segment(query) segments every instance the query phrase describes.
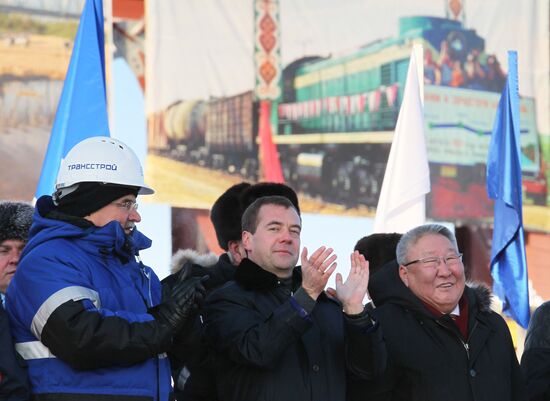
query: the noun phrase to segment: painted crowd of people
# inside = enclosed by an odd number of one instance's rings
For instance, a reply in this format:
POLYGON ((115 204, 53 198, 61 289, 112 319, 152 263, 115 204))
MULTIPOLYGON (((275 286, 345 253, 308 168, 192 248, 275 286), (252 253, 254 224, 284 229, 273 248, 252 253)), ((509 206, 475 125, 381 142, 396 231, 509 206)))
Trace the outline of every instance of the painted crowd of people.
POLYGON ((311 251, 300 244, 302 221, 298 197, 291 187, 277 183, 239 184, 229 187, 211 207, 211 219, 223 254, 214 258, 183 249, 174 254, 171 274, 160 282, 153 269, 142 262, 138 252, 151 246, 151 240, 136 228, 141 219, 136 198, 155 193, 144 181, 142 166, 132 149, 114 138, 93 137, 76 144, 62 162, 53 195, 40 197, 34 207, 22 202, 0 202, 0 400, 89 400, 110 401, 265 400, 336 401, 355 400, 482 401, 550 400, 550 311, 545 303, 534 312, 520 366, 506 321, 491 309, 491 292, 486 286, 467 284, 461 251, 453 232, 441 224, 424 224, 405 233, 373 234, 360 239, 344 265, 346 274, 336 273, 336 256, 330 244, 331 233, 327 233, 327 245, 311 251), (72 164, 117 165, 117 169, 69 169, 72 164), (334 289, 327 285, 334 278, 334 289))
POLYGON ((438 60, 436 60, 432 50, 427 48, 424 54, 424 80, 425 84, 446 86, 477 90, 484 90, 494 92, 501 92, 506 80, 506 75, 502 69, 498 60, 495 55, 487 55, 483 60, 478 49, 474 49, 468 53, 464 59, 457 57, 450 47, 448 41, 442 40, 438 60))

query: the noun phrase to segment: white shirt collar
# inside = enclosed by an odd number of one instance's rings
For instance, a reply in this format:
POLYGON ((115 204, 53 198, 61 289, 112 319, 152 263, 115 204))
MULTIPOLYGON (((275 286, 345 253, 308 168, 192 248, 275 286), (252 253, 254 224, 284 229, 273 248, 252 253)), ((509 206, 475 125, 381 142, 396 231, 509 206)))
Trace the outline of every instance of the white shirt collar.
POLYGON ((450 314, 452 315, 459 316, 460 316, 460 309, 458 303, 450 314))

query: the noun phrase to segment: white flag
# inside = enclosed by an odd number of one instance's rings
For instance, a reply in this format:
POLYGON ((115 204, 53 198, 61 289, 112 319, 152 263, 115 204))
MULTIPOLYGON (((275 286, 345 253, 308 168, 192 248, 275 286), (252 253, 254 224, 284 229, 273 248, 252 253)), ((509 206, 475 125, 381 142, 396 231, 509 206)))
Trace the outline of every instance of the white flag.
POLYGON ((402 102, 397 122, 376 212, 374 227, 374 232, 396 232, 403 233, 425 222, 425 195, 430 192, 430 180, 424 132, 423 99, 423 50, 421 45, 413 45, 402 102))

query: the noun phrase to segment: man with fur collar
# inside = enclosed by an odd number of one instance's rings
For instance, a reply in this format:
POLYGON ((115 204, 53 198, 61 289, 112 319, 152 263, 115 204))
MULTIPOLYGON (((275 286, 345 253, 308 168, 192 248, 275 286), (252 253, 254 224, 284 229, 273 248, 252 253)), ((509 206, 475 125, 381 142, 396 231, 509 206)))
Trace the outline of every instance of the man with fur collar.
MULTIPOLYGON (((298 197, 294 190, 286 185, 278 183, 264 182, 251 185, 245 181, 228 188, 213 204, 210 215, 215 231, 219 245, 225 252, 217 258, 214 254, 199 255, 195 250, 186 249, 177 251, 172 260, 172 272, 176 273, 182 269, 186 275, 200 277, 205 276, 209 278, 204 284, 208 293, 228 282, 233 279, 236 268, 246 255, 241 242, 241 218, 244 211, 253 201, 263 196, 278 195, 289 199, 299 212, 299 206, 298 197)), ((181 401, 212 400, 216 399, 215 373, 212 366, 214 357, 202 343, 202 324, 197 320, 192 328, 185 327, 186 333, 194 333, 181 345, 186 348, 179 351, 177 355, 185 355, 185 359, 177 358, 174 353, 169 354, 171 361, 175 387, 176 398, 181 401)), ((174 279, 169 277, 163 282, 169 282, 174 279)))
POLYGON ((381 378, 363 382, 362 396, 353 399, 361 400, 476 401, 515 401, 524 399, 525 389, 509 330, 503 318, 490 309, 491 296, 487 287, 466 287, 464 267, 454 234, 445 227, 437 224, 430 224, 417 227, 404 234, 397 246, 396 253, 398 266, 383 269, 372 278, 372 286, 377 295, 377 316, 383 329, 389 357, 387 370, 381 378))
POLYGON ((301 253, 301 268, 295 268, 299 256, 301 225, 301 219, 296 209, 288 199, 278 196, 258 198, 247 208, 242 217, 242 244, 247 256, 238 266, 234 280, 210 294, 204 306, 205 338, 216 354, 217 361, 218 395, 219 400, 287 400, 344 401, 346 396, 346 376, 350 374, 368 378, 383 370, 385 362, 385 351, 378 326, 362 303, 367 291, 369 276, 368 262, 357 251, 351 255, 351 267, 349 275, 344 282, 340 273, 336 277, 336 289, 330 289, 331 298, 324 291, 327 281, 336 268, 335 257, 331 248, 321 247, 309 256, 306 247, 301 253))

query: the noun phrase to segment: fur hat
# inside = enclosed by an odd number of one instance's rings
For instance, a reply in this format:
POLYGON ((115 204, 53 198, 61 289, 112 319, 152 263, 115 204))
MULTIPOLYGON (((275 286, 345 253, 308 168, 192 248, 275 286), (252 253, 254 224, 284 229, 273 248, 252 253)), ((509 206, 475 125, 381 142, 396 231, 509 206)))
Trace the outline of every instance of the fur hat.
POLYGON ((356 250, 366 258, 369 262, 369 266, 371 274, 387 263, 396 259, 396 248, 399 241, 403 234, 395 233, 376 233, 364 237, 359 240, 355 246, 354 250, 356 250))
POLYGON ((299 215, 300 215, 299 201, 296 193, 292 188, 284 184, 268 182, 262 182, 251 186, 244 191, 241 196, 241 209, 242 207, 241 216, 249 205, 250 206, 256 199, 261 197, 278 195, 289 199, 296 209, 299 215))
POLYGON ((241 240, 241 219, 242 213, 240 199, 240 194, 252 185, 246 182, 243 182, 232 186, 228 189, 216 200, 211 209, 210 217, 215 230, 219 245, 224 250, 228 251, 228 241, 241 240))
POLYGON ((261 197, 275 195, 283 196, 289 199, 300 213, 299 205, 297 195, 291 188, 284 184, 264 182, 252 185, 246 182, 242 182, 231 187, 217 199, 211 209, 210 217, 215 229, 216 234, 220 247, 227 251, 229 241, 236 241, 241 239, 241 221, 242 215, 248 206, 261 197))
POLYGON ((0 243, 7 240, 15 240, 28 241, 29 230, 32 223, 32 219, 34 208, 29 204, 21 202, 12 202, 7 201, 3 202, 0 202, 0 243))

